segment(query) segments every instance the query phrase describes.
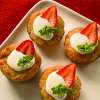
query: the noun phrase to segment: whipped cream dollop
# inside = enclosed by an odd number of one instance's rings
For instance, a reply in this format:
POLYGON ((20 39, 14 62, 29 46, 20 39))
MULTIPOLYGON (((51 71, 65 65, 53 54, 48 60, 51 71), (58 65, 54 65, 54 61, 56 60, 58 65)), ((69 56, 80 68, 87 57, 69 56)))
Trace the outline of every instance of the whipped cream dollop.
POLYGON ((53 37, 53 33, 49 34, 49 36, 45 35, 47 34, 41 35, 39 31, 44 27, 47 26, 51 26, 48 20, 41 17, 42 16, 37 16, 34 21, 33 24, 33 28, 35 36, 36 35, 44 40, 51 40, 53 37))
POLYGON ((16 50, 13 50, 10 54, 7 59, 7 63, 9 66, 10 67, 16 71, 21 71, 31 68, 32 66, 35 62, 35 57, 33 57, 31 61, 26 65, 24 67, 20 66, 18 66, 18 61, 24 57, 26 56, 26 55, 16 50))
POLYGON ((52 93, 51 89, 56 86, 60 84, 67 86, 66 85, 64 80, 59 74, 58 76, 57 71, 55 71, 51 73, 48 77, 46 81, 46 89, 47 93, 57 100, 64 100, 67 96, 67 94, 63 94, 65 95, 61 97, 57 95, 52 93))
POLYGON ((81 52, 78 48, 77 46, 83 44, 90 43, 88 37, 80 33, 76 33, 72 35, 70 39, 70 43, 72 47, 73 48, 78 52, 81 54, 85 54, 85 52, 81 52))

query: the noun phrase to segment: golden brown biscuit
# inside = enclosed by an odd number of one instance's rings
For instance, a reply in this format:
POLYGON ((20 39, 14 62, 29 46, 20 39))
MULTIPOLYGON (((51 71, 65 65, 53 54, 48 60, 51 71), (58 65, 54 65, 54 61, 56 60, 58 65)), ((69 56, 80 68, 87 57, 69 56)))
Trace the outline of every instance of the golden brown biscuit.
POLYGON ((98 40, 98 45, 96 49, 94 50, 95 51, 89 54, 85 54, 85 55, 80 54, 74 50, 71 46, 70 41, 70 37, 77 32, 79 32, 83 29, 81 28, 77 28, 73 29, 74 30, 67 32, 69 33, 65 36, 64 47, 65 53, 66 55, 70 60, 79 64, 87 64, 97 59, 100 55, 100 36, 98 40))
MULTIPOLYGON (((56 100, 46 92, 45 87, 46 80, 49 74, 52 72, 61 68, 61 66, 53 66, 55 67, 51 67, 46 69, 41 76, 39 83, 40 90, 40 94, 43 100, 56 100)), ((79 77, 76 77, 75 83, 73 84, 72 89, 73 87, 77 89, 77 91, 76 95, 72 96, 73 95, 68 95, 68 97, 64 100, 78 100, 76 99, 80 96, 81 82, 79 78, 79 77)))
POLYGON ((51 40, 47 41, 44 40, 34 34, 33 29, 33 25, 34 19, 42 12, 40 11, 41 12, 36 12, 31 15, 28 22, 27 26, 27 30, 30 37, 35 43, 42 47, 49 48, 49 46, 55 45, 59 43, 62 38, 64 34, 64 22, 60 16, 58 16, 58 20, 57 23, 58 21, 57 26, 58 27, 60 28, 60 32, 59 33, 55 33, 53 38, 51 40))
POLYGON ((16 46, 17 45, 13 44, 11 45, 10 45, 6 47, 0 51, 0 70, 10 79, 16 81, 26 81, 32 79, 38 71, 40 67, 41 63, 41 59, 39 55, 36 53, 35 54, 35 64, 33 65, 34 66, 29 69, 22 71, 18 72, 14 70, 10 67, 9 66, 6 61, 7 57, 16 47, 16 46))

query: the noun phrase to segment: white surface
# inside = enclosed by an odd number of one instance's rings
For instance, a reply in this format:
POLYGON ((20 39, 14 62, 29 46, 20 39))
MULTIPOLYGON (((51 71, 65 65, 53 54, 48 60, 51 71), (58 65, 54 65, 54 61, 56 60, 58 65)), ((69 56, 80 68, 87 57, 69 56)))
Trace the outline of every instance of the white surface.
MULTIPOLYGON (((10 81, 1 73, 0 74, 0 100, 41 100, 39 93, 38 87, 38 83, 40 75, 41 72, 48 66, 56 65, 58 64, 62 65, 72 62, 67 58, 65 56, 63 46, 63 40, 60 45, 53 50, 52 50, 49 52, 45 52, 37 47, 36 47, 40 54, 42 59, 42 64, 40 70, 40 71, 34 79, 28 82, 22 83, 18 83, 10 81)), ((33 10, 33 12, 37 10, 41 9, 48 6, 48 5, 53 4, 57 6, 59 15, 63 18, 66 24, 65 25, 66 32, 65 33, 74 28, 80 26, 78 27, 83 26, 89 23, 91 21, 81 16, 68 8, 65 7, 53 1, 54 2, 48 1, 41 1, 30 10, 27 14, 17 26, 11 34, 1 46, 1 48, 8 44, 15 43, 22 41, 29 38, 26 28, 26 22, 29 15, 33 10)), ((88 65, 83 66, 79 66, 77 67, 77 71, 80 76, 82 81, 82 85, 81 94, 79 100, 100 100, 100 58, 94 62, 88 65)), ((99 33, 100 31, 100 26, 99 28, 99 33)))
POLYGON ((56 94, 53 94, 52 90, 51 89, 56 86, 60 84, 64 85, 65 87, 66 85, 66 84, 63 78, 64 77, 62 77, 56 73, 58 72, 56 71, 55 71, 51 73, 48 77, 46 81, 46 90, 48 94, 49 94, 57 100, 64 100, 67 96, 67 94, 64 94, 64 96, 60 97, 56 94))

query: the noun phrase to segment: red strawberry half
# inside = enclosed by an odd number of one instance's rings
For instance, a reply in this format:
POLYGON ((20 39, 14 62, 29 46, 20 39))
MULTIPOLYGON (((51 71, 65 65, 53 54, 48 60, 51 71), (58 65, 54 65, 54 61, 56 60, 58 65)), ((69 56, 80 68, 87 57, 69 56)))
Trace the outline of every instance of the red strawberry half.
POLYGON ((59 70, 57 73, 58 74, 63 77, 65 81, 67 86, 70 87, 73 85, 75 78, 76 69, 76 65, 74 64, 71 64, 67 65, 59 70))
POLYGON ((86 35, 89 39, 91 43, 95 44, 96 43, 98 39, 98 35, 97 24, 98 23, 94 22, 90 24, 85 27, 80 33, 86 35))
POLYGON ((31 40, 26 40, 22 42, 16 49, 16 50, 28 55, 33 55, 35 51, 33 43, 31 40))
POLYGON ((47 19, 54 28, 57 24, 57 8, 55 6, 51 6, 49 7, 44 11, 42 13, 41 17, 47 19))

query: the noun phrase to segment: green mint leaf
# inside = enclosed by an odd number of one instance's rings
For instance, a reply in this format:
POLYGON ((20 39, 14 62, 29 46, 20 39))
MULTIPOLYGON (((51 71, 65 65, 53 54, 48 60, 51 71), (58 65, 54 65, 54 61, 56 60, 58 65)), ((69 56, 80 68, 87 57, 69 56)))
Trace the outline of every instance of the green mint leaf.
POLYGON ((25 56, 19 59, 17 65, 19 66, 24 67, 34 58, 31 56, 25 56))
POLYGON ((53 28, 50 26, 44 26, 43 28, 39 30, 39 33, 42 35, 48 35, 48 36, 52 33, 56 33, 60 32, 60 29, 58 27, 54 28, 53 28))
POLYGON ((59 33, 60 32, 60 28, 58 27, 55 28, 55 33, 59 33))
POLYGON ((97 46, 96 45, 87 43, 79 45, 77 47, 80 51, 85 52, 91 52, 93 50, 95 50, 93 49, 97 46))
POLYGON ((66 94, 75 95, 76 93, 76 89, 73 89, 65 86, 65 85, 60 84, 52 88, 51 89, 52 93, 61 97, 65 95, 66 94))

